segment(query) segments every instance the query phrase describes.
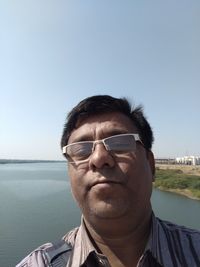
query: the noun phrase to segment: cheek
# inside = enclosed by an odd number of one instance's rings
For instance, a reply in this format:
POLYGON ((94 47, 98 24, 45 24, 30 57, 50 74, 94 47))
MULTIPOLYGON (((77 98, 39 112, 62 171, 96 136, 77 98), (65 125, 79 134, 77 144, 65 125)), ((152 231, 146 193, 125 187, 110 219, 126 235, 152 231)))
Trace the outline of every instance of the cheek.
POLYGON ((72 167, 69 167, 68 171, 70 179, 71 189, 73 196, 77 202, 80 207, 80 203, 83 201, 85 193, 84 181, 83 177, 84 175, 84 171, 78 170, 72 167))
POLYGON ((123 154, 123 158, 122 156, 121 159, 117 162, 119 162, 119 166, 123 173, 128 176, 130 177, 131 176, 135 176, 138 170, 138 165, 139 161, 138 161, 135 153, 128 153, 124 155, 123 154))
POLYGON ((138 155, 133 159, 132 160, 132 164, 125 164, 123 167, 123 171, 126 177, 127 175, 128 179, 128 182, 133 191, 136 192, 138 189, 138 192, 141 191, 145 192, 147 189, 147 191, 151 190, 152 184, 152 174, 150 166, 148 161, 145 157, 141 158, 140 155, 138 155))
POLYGON ((84 170, 86 169, 80 168, 75 167, 77 166, 69 165, 68 169, 68 173, 71 181, 71 184, 78 183, 82 181, 86 171, 84 170))
POLYGON ((125 153, 122 155, 116 155, 116 160, 118 167, 119 171, 125 175, 131 176, 129 175, 132 173, 134 173, 134 171, 137 167, 137 161, 136 154, 134 153, 125 153))
POLYGON ((142 161, 141 161, 138 167, 138 187, 141 193, 145 197, 149 198, 151 196, 152 190, 152 178, 153 180, 151 169, 148 161, 147 159, 142 161))

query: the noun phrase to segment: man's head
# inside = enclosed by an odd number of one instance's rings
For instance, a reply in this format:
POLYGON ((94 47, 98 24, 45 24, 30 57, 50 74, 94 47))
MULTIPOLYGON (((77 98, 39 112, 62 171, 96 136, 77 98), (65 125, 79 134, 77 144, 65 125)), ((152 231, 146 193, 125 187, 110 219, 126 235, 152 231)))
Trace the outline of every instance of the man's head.
POLYGON ((111 96, 107 95, 98 95, 89 97, 81 101, 78 105, 74 107, 68 115, 67 120, 65 124, 63 133, 61 141, 61 147, 67 146, 69 137, 72 131, 76 128, 78 123, 82 120, 91 116, 99 114, 103 114, 111 112, 119 112, 125 115, 130 118, 138 129, 141 139, 144 145, 147 150, 151 150, 154 139, 153 134, 151 127, 145 117, 141 106, 134 108, 131 107, 131 105, 126 98, 115 98, 111 96))
POLYGON ((151 213, 150 199, 152 188, 152 183, 154 172, 154 161, 151 149, 153 140, 153 136, 151 128, 144 116, 140 106, 132 110, 130 105, 126 99, 119 99, 108 96, 93 96, 82 101, 69 113, 68 120, 65 125, 61 143, 62 147, 70 146, 74 148, 68 152, 73 152, 71 157, 68 153, 68 170, 73 194, 81 209, 86 222, 96 228, 103 229, 111 234, 112 230, 118 232, 123 223, 127 228, 136 227, 151 213), (82 149, 87 156, 85 160, 79 160, 76 154, 83 156, 82 149), (90 144, 93 144, 92 150, 90 150, 90 144), (109 148, 114 146, 114 150, 109 148), (112 227, 108 222, 112 222, 112 227), (118 151, 117 146, 121 148, 118 151))

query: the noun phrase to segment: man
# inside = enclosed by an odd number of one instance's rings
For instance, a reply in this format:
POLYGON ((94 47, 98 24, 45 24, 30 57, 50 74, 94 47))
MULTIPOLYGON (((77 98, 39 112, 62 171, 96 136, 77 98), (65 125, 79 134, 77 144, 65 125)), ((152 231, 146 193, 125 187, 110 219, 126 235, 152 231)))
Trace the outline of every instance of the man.
POLYGON ((82 221, 80 227, 69 232, 63 239, 64 241, 57 245, 45 244, 34 251, 18 265, 18 267, 77 266, 148 267, 195 267, 200 266, 200 232, 166 222, 155 217, 152 211, 150 200, 155 171, 155 166, 153 154, 151 150, 153 139, 153 134, 150 126, 143 114, 141 106, 132 110, 127 100, 104 95, 98 95, 82 100, 69 114, 65 125, 61 142, 63 153, 67 159, 69 175, 73 194, 82 212, 82 221))

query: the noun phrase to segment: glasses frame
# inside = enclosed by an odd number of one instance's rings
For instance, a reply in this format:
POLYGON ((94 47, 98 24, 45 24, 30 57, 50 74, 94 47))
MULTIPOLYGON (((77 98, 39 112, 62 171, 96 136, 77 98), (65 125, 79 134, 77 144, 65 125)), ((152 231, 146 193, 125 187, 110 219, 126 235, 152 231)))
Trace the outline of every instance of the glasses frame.
MULTIPOLYGON (((109 149, 109 148, 105 143, 106 140, 112 138, 112 137, 125 136, 133 136, 135 140, 135 142, 139 142, 144 146, 143 142, 142 142, 140 137, 138 133, 127 133, 123 134, 119 134, 107 137, 103 139, 91 141, 85 141, 75 142, 67 145, 63 147, 62 148, 62 152, 65 156, 67 159, 69 163, 79 163, 88 161, 90 157, 94 151, 96 144, 103 144, 106 151, 113 151, 114 153, 114 150, 109 149), (70 161, 67 157, 67 154, 70 157, 66 152, 68 147, 69 147, 76 144, 87 143, 92 143, 93 144, 91 153, 88 157, 87 159, 74 161, 70 161)), ((124 152, 126 152, 125 150, 124 152)))

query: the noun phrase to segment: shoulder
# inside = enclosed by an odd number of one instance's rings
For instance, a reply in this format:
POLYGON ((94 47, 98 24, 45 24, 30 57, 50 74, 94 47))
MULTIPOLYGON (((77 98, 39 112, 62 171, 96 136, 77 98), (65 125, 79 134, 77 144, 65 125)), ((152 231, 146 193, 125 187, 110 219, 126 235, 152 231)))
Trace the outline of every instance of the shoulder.
POLYGON ((44 251, 49 248, 52 247, 52 243, 47 243, 40 246, 33 251, 23 259, 20 263, 15 266, 18 267, 30 267, 32 266, 37 267, 44 267, 48 266, 47 264, 47 260, 45 256, 44 251))
POLYGON ((159 224, 163 229, 163 230, 167 231, 172 234, 179 235, 177 234, 182 235, 186 237, 191 238, 199 239, 200 242, 200 231, 198 230, 193 229, 180 225, 175 224, 171 222, 162 220, 158 218, 157 219, 159 224))
POLYGON ((192 229, 166 221, 154 217, 153 222, 152 241, 151 246, 154 257, 160 262, 162 266, 191 266, 195 267, 199 266, 200 258, 200 253, 199 255, 200 247, 200 231, 192 229))
MULTIPOLYGON (((61 240, 55 243, 47 243, 40 246, 33 251, 27 256, 18 264, 17 263, 16 267, 48 267, 50 266, 49 261, 48 257, 47 259, 47 254, 50 255, 51 253, 51 257, 54 257, 58 249, 58 253, 60 253, 60 247, 57 247, 57 244, 63 244, 60 242, 61 240)), ((73 247, 75 239, 76 239, 76 234, 78 230, 78 228, 75 228, 66 234, 62 239, 63 240, 72 247, 73 247)), ((67 248, 63 248, 63 253, 66 249, 67 248)))
MULTIPOLYGON (((168 244, 169 247, 174 248, 174 253, 175 251, 179 254, 184 254, 188 256, 189 257, 193 257, 193 255, 199 255, 200 247, 200 231, 183 226, 179 225, 166 221, 164 221, 160 219, 158 219, 158 227, 159 237, 163 242, 168 244)), ((198 256, 199 261, 200 260, 200 256, 198 256)))

